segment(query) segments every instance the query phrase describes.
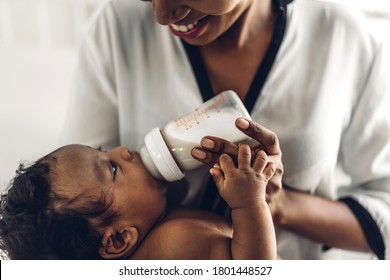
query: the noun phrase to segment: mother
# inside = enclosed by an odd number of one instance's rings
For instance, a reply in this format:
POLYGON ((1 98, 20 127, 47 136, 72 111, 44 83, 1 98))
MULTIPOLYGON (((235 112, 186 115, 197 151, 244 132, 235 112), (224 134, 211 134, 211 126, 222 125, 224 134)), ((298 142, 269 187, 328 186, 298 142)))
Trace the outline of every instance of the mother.
MULTIPOLYGON (((291 259, 316 259, 324 257, 324 248, 333 247, 362 251, 372 251, 379 258, 390 258, 390 122, 385 110, 389 103, 381 45, 367 30, 364 18, 355 7, 329 0, 155 0, 149 1, 111 0, 102 5, 87 24, 83 35, 75 86, 64 134, 64 143, 79 143, 110 148, 121 144, 135 150, 141 147, 144 135, 154 127, 161 126, 175 117, 185 114, 202 102, 227 89, 236 91, 257 123, 249 123, 248 134, 259 142, 280 167, 279 175, 273 179, 273 187, 288 186, 272 199, 271 207, 274 213, 274 221, 278 228, 278 248, 281 257, 291 259), (281 150, 283 154, 284 175, 282 176, 281 150)), ((189 190, 182 203, 197 206, 201 205, 207 177, 207 167, 187 173, 189 190)), ((215 140, 215 147, 220 148, 220 140, 215 140)))

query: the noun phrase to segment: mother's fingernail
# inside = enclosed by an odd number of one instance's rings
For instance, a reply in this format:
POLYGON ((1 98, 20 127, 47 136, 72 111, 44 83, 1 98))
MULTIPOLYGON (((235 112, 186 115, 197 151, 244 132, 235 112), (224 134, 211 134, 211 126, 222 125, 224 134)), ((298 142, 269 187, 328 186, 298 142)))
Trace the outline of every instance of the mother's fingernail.
POLYGON ((201 141, 201 145, 206 148, 211 149, 213 149, 215 146, 215 144, 213 140, 207 138, 203 138, 201 141))
POLYGON ((250 125, 248 121, 242 118, 238 118, 236 122, 236 125, 240 128, 245 129, 249 128, 250 125))
POLYGON ((192 155, 197 158, 200 159, 205 159, 206 157, 206 153, 203 151, 199 149, 194 148, 192 151, 192 155))

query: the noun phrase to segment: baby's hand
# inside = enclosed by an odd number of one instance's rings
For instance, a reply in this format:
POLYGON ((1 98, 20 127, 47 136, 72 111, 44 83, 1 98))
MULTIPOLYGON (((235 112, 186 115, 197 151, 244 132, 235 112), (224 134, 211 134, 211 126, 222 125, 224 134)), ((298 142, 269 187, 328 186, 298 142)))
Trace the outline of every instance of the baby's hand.
POLYGON ((252 164, 252 152, 249 146, 241 143, 238 149, 237 168, 232 158, 226 154, 221 155, 219 159, 219 164, 210 169, 210 172, 214 179, 222 197, 229 205, 233 209, 256 206, 262 203, 266 200, 266 187, 269 179, 274 175, 276 168, 274 162, 268 162, 268 158, 265 152, 261 150, 254 155, 254 159, 252 164))

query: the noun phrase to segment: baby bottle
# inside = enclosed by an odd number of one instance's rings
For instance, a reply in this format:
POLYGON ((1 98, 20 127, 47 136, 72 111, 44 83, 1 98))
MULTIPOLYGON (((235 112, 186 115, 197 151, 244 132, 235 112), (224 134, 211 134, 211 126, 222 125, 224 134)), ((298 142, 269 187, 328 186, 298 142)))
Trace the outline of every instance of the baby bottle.
POLYGON ((194 109, 194 111, 183 117, 174 119, 167 124, 163 129, 157 128, 152 129, 145 137, 144 144, 140 151, 141 159, 147 169, 155 178, 170 181, 181 180, 184 176, 184 172, 198 167, 203 164, 191 157, 191 149, 198 146, 202 137, 209 135, 223 138, 231 142, 236 143, 248 140, 247 136, 235 127, 235 120, 239 117, 244 117, 250 120, 250 116, 242 102, 235 92, 231 91, 226 91, 221 93, 194 109))

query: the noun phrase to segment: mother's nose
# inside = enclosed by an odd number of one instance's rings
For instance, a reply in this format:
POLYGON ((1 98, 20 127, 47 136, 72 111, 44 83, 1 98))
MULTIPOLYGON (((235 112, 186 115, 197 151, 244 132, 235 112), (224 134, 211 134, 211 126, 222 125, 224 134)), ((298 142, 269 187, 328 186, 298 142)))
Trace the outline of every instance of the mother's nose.
POLYGON ((187 6, 183 5, 183 0, 152 0, 153 11, 155 16, 156 21, 162 25, 167 25, 175 23, 179 21, 187 16, 191 9, 187 6))

